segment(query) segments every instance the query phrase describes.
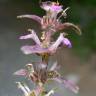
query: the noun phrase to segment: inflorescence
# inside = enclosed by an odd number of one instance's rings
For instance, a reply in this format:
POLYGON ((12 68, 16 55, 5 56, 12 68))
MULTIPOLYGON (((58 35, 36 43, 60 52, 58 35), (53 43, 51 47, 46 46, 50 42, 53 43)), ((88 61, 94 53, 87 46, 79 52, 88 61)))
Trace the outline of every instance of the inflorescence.
POLYGON ((70 28, 71 28, 80 35, 81 35, 81 31, 78 26, 77 26, 72 23, 66 22, 62 23, 61 21, 61 17, 62 17, 66 18, 67 16, 66 12, 69 8, 69 7, 64 10, 62 5, 60 5, 58 1, 56 2, 47 1, 45 2, 40 2, 40 7, 47 12, 46 13, 43 17, 40 17, 36 15, 21 15, 16 17, 19 18, 29 18, 35 20, 41 27, 42 32, 41 33, 41 37, 39 38, 36 33, 33 29, 29 29, 27 30, 31 33, 20 37, 19 39, 24 40, 28 39, 32 39, 35 43, 34 45, 26 45, 21 47, 21 51, 25 54, 27 55, 30 54, 35 54, 39 56, 41 56, 42 60, 39 62, 35 62, 27 64, 26 64, 25 68, 19 70, 14 73, 14 75, 18 75, 27 77, 29 79, 34 83, 36 84, 36 87, 32 90, 25 84, 27 83, 20 82, 16 82, 16 83, 21 90, 23 91, 24 95, 25 96, 49 96, 53 94, 54 94, 55 90, 55 88, 54 88, 49 91, 48 91, 44 88, 44 84, 45 84, 49 81, 55 81, 64 85, 64 87, 68 88, 70 90, 75 93, 78 93, 79 89, 79 87, 75 85, 72 81, 66 79, 62 76, 60 74, 57 69, 59 68, 57 61, 53 63, 54 64, 50 67, 52 68, 48 68, 49 58, 50 56, 55 54, 59 48, 60 49, 62 46, 65 47, 71 48, 72 46, 71 42, 70 41, 66 36, 67 36, 67 33, 63 32, 65 29, 70 28), (60 32, 60 35, 56 38, 58 39, 54 40, 53 36, 56 32, 60 32))

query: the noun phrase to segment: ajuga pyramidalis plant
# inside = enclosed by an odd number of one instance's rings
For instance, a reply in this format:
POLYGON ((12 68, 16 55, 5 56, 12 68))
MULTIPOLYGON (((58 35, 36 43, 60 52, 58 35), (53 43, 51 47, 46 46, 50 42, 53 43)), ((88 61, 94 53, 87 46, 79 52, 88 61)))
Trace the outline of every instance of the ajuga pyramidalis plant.
POLYGON ((55 54, 57 50, 61 48, 62 47, 66 47, 70 48, 73 46, 68 38, 66 38, 67 33, 63 32, 65 29, 70 28, 71 28, 80 35, 81 35, 81 31, 78 26, 77 26, 72 23, 66 22, 62 23, 61 17, 62 17, 66 18, 67 16, 66 12, 69 8, 69 7, 63 10, 63 6, 59 4, 58 0, 57 2, 45 1, 47 2, 40 2, 40 7, 47 12, 46 13, 43 17, 40 17, 36 15, 21 15, 16 17, 19 18, 29 18, 35 20, 40 26, 42 31, 41 33, 41 37, 39 38, 36 33, 35 30, 31 29, 29 29, 27 30, 31 33, 20 37, 19 39, 24 40, 31 39, 36 43, 33 45, 26 45, 21 47, 21 51, 25 54, 27 55, 30 54, 35 54, 42 57, 41 61, 36 62, 27 64, 26 65, 24 69, 21 69, 15 72, 14 71, 14 75, 24 76, 31 80, 36 86, 33 90, 29 88, 26 84, 27 83, 17 82, 16 82, 18 86, 19 90, 20 88, 24 94, 24 96, 51 96, 54 94, 55 90, 55 88, 54 88, 49 91, 48 92, 44 86, 48 81, 55 81, 63 85, 71 91, 75 93, 78 93, 79 89, 80 88, 76 85, 70 80, 65 79, 63 76, 61 76, 57 69, 58 69, 58 66, 57 61, 52 64, 50 69, 49 67, 48 69, 49 63, 49 58, 50 56, 55 54), (60 35, 56 38, 58 39, 54 40, 53 36, 56 32, 60 32, 60 35))

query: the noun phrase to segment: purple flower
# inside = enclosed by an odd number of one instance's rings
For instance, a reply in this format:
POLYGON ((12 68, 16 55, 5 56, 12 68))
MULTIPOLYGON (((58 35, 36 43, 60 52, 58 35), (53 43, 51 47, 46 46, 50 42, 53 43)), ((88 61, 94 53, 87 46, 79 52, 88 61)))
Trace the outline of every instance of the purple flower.
POLYGON ((16 17, 21 18, 30 18, 34 20, 39 23, 42 29, 45 30, 46 34, 46 38, 48 34, 50 39, 51 37, 54 33, 55 33, 59 31, 61 31, 65 29, 72 28, 70 29, 76 30, 74 31, 78 33, 77 34, 81 35, 81 31, 79 27, 73 24, 68 22, 64 23, 62 23, 60 22, 60 18, 62 16, 67 13, 64 12, 69 8, 66 8, 60 17, 57 17, 59 18, 51 18, 47 16, 43 16, 43 18, 40 17, 35 15, 21 15, 16 17))
POLYGON ((41 3, 41 8, 42 8, 46 11, 48 12, 49 11, 53 13, 54 13, 54 12, 58 14, 60 12, 63 10, 61 5, 59 5, 59 3, 48 1, 44 2, 41 3))
POLYGON ((58 14, 59 13, 63 11, 62 7, 64 6, 59 5, 59 3, 48 1, 45 2, 42 2, 41 4, 41 8, 45 10, 47 14, 48 17, 55 18, 55 20, 58 14))
POLYGON ((62 77, 60 73, 58 73, 57 69, 58 65, 57 67, 57 62, 55 62, 50 69, 47 74, 48 74, 48 76, 47 80, 52 80, 57 82, 63 85, 64 85, 64 87, 69 89, 70 90, 75 93, 78 93, 79 89, 79 88, 73 81, 65 79, 66 78, 62 77))
POLYGON ((73 81, 69 80, 66 79, 62 77, 60 73, 58 73, 57 69, 58 65, 57 67, 57 62, 55 62, 50 69, 51 70, 47 70, 47 81, 48 81, 52 80, 57 82, 63 85, 65 85, 63 86, 76 94, 78 93, 79 89, 79 88, 73 81))
POLYGON ((31 34, 25 35, 26 36, 21 36, 20 39, 33 39, 35 41, 36 45, 31 45, 33 46, 27 45, 26 45, 22 47, 21 46, 21 50, 22 50, 24 54, 28 54, 37 53, 39 54, 48 53, 50 54, 55 53, 59 46, 60 45, 62 44, 69 47, 70 49, 71 45, 71 44, 69 40, 63 36, 63 33, 61 33, 59 37, 58 37, 56 41, 51 44, 50 42, 43 42, 45 41, 41 42, 40 41, 38 37, 34 31, 32 30, 31 29, 31 34))
POLYGON ((40 46, 41 43, 38 37, 34 31, 35 30, 28 29, 28 31, 32 31, 30 32, 32 33, 24 36, 20 36, 19 40, 20 39, 33 39, 33 40, 36 44, 40 46))
POLYGON ((25 69, 21 69, 13 73, 14 75, 23 76, 30 78, 31 74, 33 76, 34 71, 35 73, 34 69, 33 64, 27 64, 25 69))
POLYGON ((38 84, 38 83, 42 82, 40 83, 45 83, 47 78, 46 77, 44 73, 43 75, 44 71, 46 74, 46 70, 45 70, 47 66, 48 65, 46 65, 42 62, 35 62, 37 63, 32 62, 35 64, 27 64, 25 68, 23 69, 17 70, 19 71, 14 72, 14 75, 27 77, 29 79, 33 82, 38 84))
POLYGON ((52 79, 56 81, 59 83, 63 84, 65 88, 67 88, 76 94, 79 92, 79 87, 72 81, 59 77, 55 78, 52 79))
POLYGON ((50 9, 51 10, 54 12, 59 13, 63 10, 62 7, 63 6, 53 5, 52 5, 50 9))
MULTIPOLYGON (((55 62, 50 69, 45 71, 45 72, 47 75, 46 77, 44 73, 42 76, 42 71, 38 71, 42 69, 41 68, 40 66, 37 70, 35 69, 34 69, 32 64, 27 64, 26 67, 27 65, 27 69, 20 69, 20 70, 15 72, 14 74, 16 75, 20 75, 24 76, 24 75, 28 77, 30 79, 35 83, 41 84, 44 82, 42 82, 42 78, 45 77, 45 82, 50 81, 48 80, 53 80, 58 82, 59 83, 63 84, 64 86, 65 87, 72 91, 72 92, 77 93, 78 93, 79 89, 79 87, 74 83, 73 82, 73 81, 68 80, 64 78, 60 75, 61 74, 57 72, 57 67, 58 69, 57 62, 55 62), (41 81, 41 82, 37 82, 40 81, 41 81)), ((24 92, 26 93, 24 94, 28 94, 26 90, 24 89, 27 88, 28 90, 28 87, 24 85, 22 87, 21 83, 17 83, 19 84, 19 88, 24 92)), ((37 94, 40 92, 41 88, 37 87, 39 88, 36 88, 35 92, 34 90, 35 94, 37 94)), ((41 65, 43 63, 40 63, 38 64, 39 67, 39 64, 41 65)), ((37 96, 39 95, 35 95, 37 96)))
POLYGON ((65 38, 63 33, 60 33, 60 35, 56 41, 49 47, 49 50, 53 52, 56 51, 61 43, 64 45, 68 46, 70 49, 71 45, 70 41, 66 38, 65 38))

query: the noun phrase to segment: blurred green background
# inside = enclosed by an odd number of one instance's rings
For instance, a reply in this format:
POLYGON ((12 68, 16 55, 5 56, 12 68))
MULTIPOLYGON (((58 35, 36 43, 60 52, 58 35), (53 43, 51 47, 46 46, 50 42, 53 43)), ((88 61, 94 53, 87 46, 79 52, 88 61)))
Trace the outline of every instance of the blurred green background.
MULTIPOLYGON (((82 36, 78 36, 75 32, 70 30, 68 31, 69 35, 68 37, 71 41, 73 46, 72 49, 62 48, 56 55, 51 58, 50 62, 57 60, 60 65, 62 65, 61 70, 63 71, 60 71, 62 75, 65 75, 65 77, 73 79, 79 85, 80 89, 80 93, 76 95, 61 87, 60 92, 64 95, 58 95, 61 96, 96 96, 96 0, 58 0, 60 3, 64 5, 64 8, 69 7, 71 8, 67 11, 68 16, 67 17, 64 21, 73 23, 77 25, 81 28, 82 32, 82 36)), ((0 96, 21 96, 19 95, 23 93, 19 91, 14 83, 14 82, 19 81, 25 79, 23 78, 19 78, 12 75, 14 71, 15 71, 21 68, 27 64, 27 63, 39 60, 41 59, 35 55, 36 56, 32 55, 27 56, 23 54, 20 50, 20 47, 25 44, 30 43, 32 42, 28 41, 21 41, 18 39, 20 35, 25 34, 26 34, 28 28, 32 28, 35 29, 38 34, 40 33, 40 27, 37 23, 33 21, 28 19, 24 19, 20 20, 16 18, 16 16, 24 14, 35 14, 41 16, 45 15, 45 11, 40 8, 39 5, 38 0, 0 0, 0 96)), ((55 84, 53 84, 59 87, 61 86, 56 83, 55 84)), ((32 87, 27 80, 25 80, 29 85, 31 87, 32 87)), ((57 1, 55 0, 49 0, 52 1, 57 1)), ((41 1, 45 1, 47 0, 43 0, 41 1)))

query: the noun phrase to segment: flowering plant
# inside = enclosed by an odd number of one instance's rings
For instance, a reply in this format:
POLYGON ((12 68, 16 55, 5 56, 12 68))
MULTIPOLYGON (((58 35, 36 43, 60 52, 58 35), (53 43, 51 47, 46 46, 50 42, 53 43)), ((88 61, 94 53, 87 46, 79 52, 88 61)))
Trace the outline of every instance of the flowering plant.
POLYGON ((26 45, 21 47, 21 51, 25 54, 27 55, 30 54, 37 54, 37 55, 42 57, 42 60, 39 62, 35 62, 27 64, 26 65, 24 69, 21 69, 15 72, 14 75, 18 75, 27 77, 29 79, 34 83, 36 84, 36 88, 33 89, 35 90, 30 90, 28 86, 24 83, 20 82, 16 82, 19 88, 23 91, 25 96, 49 96, 55 93, 55 89, 51 89, 48 93, 44 87, 44 84, 49 81, 55 81, 62 84, 67 88, 73 92, 76 93, 78 93, 79 89, 79 87, 75 85, 72 81, 68 80, 61 76, 57 69, 58 69, 59 66, 58 66, 57 62, 54 62, 50 69, 49 67, 48 69, 48 62, 50 55, 54 55, 58 49, 62 47, 63 46, 70 48, 72 47, 72 45, 69 39, 65 36, 68 34, 62 31, 66 29, 67 28, 71 28, 75 30, 79 35, 81 35, 81 31, 78 26, 75 25, 71 23, 67 22, 62 23, 61 21, 61 17, 65 17, 64 18, 67 16, 66 12, 69 8, 69 7, 64 10, 63 11, 63 6, 58 3, 60 2, 54 2, 48 1, 44 2, 40 2, 40 7, 46 11, 46 14, 42 17, 40 17, 36 15, 21 15, 17 17, 20 18, 30 18, 34 20, 40 24, 42 30, 41 35, 41 36, 40 40, 36 33, 33 29, 28 29, 29 32, 30 30, 30 34, 25 35, 20 37, 21 40, 32 39, 35 43, 35 45, 26 45), (59 31, 61 32, 58 38, 54 41, 52 41, 53 37, 54 34, 59 31), (59 13, 59 17, 58 15, 59 13))

